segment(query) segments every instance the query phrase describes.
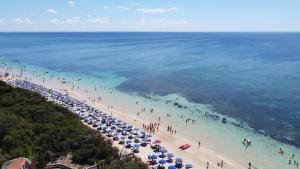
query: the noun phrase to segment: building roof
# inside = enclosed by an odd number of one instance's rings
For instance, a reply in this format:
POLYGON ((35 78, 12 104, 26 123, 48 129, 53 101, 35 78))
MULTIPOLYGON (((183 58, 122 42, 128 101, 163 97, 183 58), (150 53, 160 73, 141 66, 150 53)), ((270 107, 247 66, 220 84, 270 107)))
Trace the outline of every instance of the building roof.
POLYGON ((16 158, 18 159, 14 159, 10 161, 9 162, 6 167, 3 168, 5 169, 19 169, 26 164, 27 160, 24 158, 16 158))

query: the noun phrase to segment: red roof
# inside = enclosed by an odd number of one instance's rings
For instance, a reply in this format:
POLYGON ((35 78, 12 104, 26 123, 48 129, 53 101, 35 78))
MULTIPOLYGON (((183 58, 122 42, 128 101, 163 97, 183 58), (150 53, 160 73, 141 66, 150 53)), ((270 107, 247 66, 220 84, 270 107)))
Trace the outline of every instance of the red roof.
POLYGON ((19 169, 23 167, 26 163, 26 160, 23 158, 20 158, 16 159, 12 161, 11 162, 5 169, 19 169))

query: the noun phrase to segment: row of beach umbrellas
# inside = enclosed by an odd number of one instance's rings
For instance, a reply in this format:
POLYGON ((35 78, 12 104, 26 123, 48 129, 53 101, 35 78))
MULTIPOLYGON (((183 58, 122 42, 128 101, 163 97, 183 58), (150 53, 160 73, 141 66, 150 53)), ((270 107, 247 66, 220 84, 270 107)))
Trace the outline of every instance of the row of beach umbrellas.
MULTIPOLYGON (((108 136, 112 137, 116 140, 120 140, 126 147, 131 148, 136 152, 142 145, 147 146, 147 142, 151 141, 152 134, 139 129, 134 127, 133 126, 115 118, 82 102, 68 96, 68 95, 60 93, 56 91, 50 90, 40 85, 35 84, 27 81, 21 80, 10 81, 11 85, 34 91, 38 92, 43 96, 52 101, 54 101, 63 105, 71 111, 79 115, 81 119, 104 133, 108 136)), ((159 165, 163 166, 168 163, 173 163, 174 154, 169 152, 166 148, 163 147, 158 149, 158 151, 151 153, 148 157, 151 161, 153 165, 159 164, 159 165)), ((169 165, 167 169, 178 169, 177 165, 180 164, 182 167, 183 160, 179 157, 175 159, 175 165, 169 165)), ((151 144, 155 147, 161 143, 161 139, 155 139, 151 144)), ((191 163, 187 163, 184 168, 189 169, 194 167, 191 163)))

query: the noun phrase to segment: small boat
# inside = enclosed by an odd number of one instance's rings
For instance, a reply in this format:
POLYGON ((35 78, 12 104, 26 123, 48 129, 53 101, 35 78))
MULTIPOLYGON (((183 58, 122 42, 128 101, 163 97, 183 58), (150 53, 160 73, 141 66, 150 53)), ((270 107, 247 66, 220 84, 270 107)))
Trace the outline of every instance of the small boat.
POLYGON ((187 149, 191 147, 191 145, 188 144, 180 149, 184 150, 187 149))
POLYGON ((182 149, 184 147, 188 145, 189 144, 184 144, 180 146, 179 145, 179 149, 182 149))

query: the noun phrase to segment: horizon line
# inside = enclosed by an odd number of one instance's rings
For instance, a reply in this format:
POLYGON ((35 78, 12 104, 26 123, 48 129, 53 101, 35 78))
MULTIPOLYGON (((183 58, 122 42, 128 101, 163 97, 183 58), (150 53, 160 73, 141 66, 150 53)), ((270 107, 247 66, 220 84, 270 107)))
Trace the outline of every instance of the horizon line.
POLYGON ((300 33, 300 31, 0 31, 0 33, 300 33))

